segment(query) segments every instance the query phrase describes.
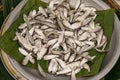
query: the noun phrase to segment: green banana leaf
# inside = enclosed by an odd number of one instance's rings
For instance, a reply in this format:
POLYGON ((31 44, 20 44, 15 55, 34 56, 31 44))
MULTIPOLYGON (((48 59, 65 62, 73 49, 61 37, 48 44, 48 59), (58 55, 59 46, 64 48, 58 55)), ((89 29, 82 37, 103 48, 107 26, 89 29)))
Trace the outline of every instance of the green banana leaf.
MULTIPOLYGON (((27 4, 24 6, 19 17, 10 27, 5 33, 4 35, 0 37, 0 48, 6 52, 10 57, 21 63, 22 59, 23 61, 24 56, 19 53, 18 48, 20 46, 17 41, 13 41, 14 35, 15 37, 15 33, 17 29, 17 28, 20 24, 21 23, 23 22, 23 14, 28 14, 31 10, 36 9, 40 6, 46 7, 47 5, 46 3, 42 2, 39 0, 28 0, 27 4)), ((108 10, 100 11, 97 12, 98 15, 96 19, 96 22, 98 22, 102 25, 101 26, 104 30, 104 34, 107 36, 108 40, 108 44, 106 48, 107 50, 109 47, 109 46, 111 38, 113 28, 114 16, 114 10, 112 9, 108 10)), ((83 69, 81 69, 83 70, 76 75, 79 76, 89 76, 94 75, 98 73, 102 63, 102 61, 106 53, 102 53, 102 54, 95 51, 96 50, 91 50, 90 53, 90 55, 96 55, 96 57, 93 62, 94 63, 90 62, 89 63, 91 70, 91 72, 87 72, 87 70, 83 69)), ((45 71, 47 71, 47 69, 46 62, 43 60, 39 61, 39 62, 45 71)), ((30 63, 27 66, 31 68, 35 68, 36 70, 37 66, 35 63, 34 65, 30 63)))

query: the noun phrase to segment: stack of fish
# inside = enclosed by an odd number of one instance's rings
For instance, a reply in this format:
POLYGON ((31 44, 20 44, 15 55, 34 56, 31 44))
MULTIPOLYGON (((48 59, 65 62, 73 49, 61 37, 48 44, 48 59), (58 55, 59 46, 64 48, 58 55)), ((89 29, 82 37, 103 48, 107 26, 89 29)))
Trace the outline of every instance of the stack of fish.
MULTIPOLYGON (((18 27, 19 29, 19 33, 17 30, 14 40, 16 40, 20 43, 21 47, 19 49, 20 53, 24 55, 25 57, 23 60, 22 64, 26 66, 29 61, 33 64, 35 63, 35 57, 38 61, 42 59, 48 61, 48 72, 58 75, 63 74, 67 75, 71 75, 71 80, 76 80, 76 78, 75 74, 76 74, 82 70, 83 68, 89 71, 90 73, 90 68, 87 62, 91 61, 92 63, 93 61, 96 56, 90 56, 89 51, 89 50, 94 49, 99 52, 104 52, 107 50, 104 50, 106 46, 107 42, 107 38, 106 37, 103 33, 103 29, 101 28, 99 23, 95 23, 95 19, 97 15, 96 13, 96 9, 92 7, 89 7, 82 3, 81 4, 81 0, 51 0, 48 5, 46 9, 40 6, 38 11, 34 10, 33 10, 27 15, 23 14, 24 23, 20 23, 22 24, 18 27)), ((43 76, 45 77, 46 75, 39 64, 38 65, 38 69, 43 76)))

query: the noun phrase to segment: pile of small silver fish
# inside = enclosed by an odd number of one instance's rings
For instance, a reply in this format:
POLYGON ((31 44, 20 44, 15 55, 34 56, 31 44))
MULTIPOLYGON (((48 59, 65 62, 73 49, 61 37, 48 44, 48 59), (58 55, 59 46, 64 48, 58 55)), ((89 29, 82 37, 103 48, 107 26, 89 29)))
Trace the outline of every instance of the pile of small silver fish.
MULTIPOLYGON (((43 59, 47 61, 48 61, 48 72, 57 75, 65 74, 66 75, 71 75, 71 80, 76 80, 76 76, 74 76, 84 68, 90 72, 90 68, 87 62, 93 62, 93 61, 96 56, 90 56, 89 50, 95 49, 96 51, 101 52, 106 52, 105 48, 107 44, 107 39, 105 35, 103 34, 103 30, 100 25, 99 23, 95 23, 95 19, 97 15, 96 13, 96 9, 95 8, 86 6, 84 3, 81 3, 81 0, 51 0, 46 8, 44 8, 40 6, 38 10, 32 10, 28 15, 24 14, 23 16, 24 22, 18 27, 19 29, 20 30, 16 32, 16 35, 14 39, 18 41, 21 47, 19 47, 19 51, 22 55, 26 56, 25 57, 22 62, 23 65, 27 65, 28 63, 29 62, 33 64, 35 63, 35 59, 39 60, 43 59)), ((38 69, 41 74, 41 75, 45 77, 46 75, 39 63, 38 65, 38 69)))

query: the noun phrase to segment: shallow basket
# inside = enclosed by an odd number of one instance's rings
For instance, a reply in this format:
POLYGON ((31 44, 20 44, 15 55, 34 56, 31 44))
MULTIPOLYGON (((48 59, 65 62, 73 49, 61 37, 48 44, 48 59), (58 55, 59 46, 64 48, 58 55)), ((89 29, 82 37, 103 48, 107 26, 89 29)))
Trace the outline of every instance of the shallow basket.
MULTIPOLYGON (((24 67, 17 62, 13 59, 12 59, 5 53, 1 49, 1 58, 4 64, 4 65, 8 71, 15 79, 20 80, 70 80, 70 76, 54 76, 49 74, 47 75, 47 79, 44 79, 40 76, 39 75, 38 71, 36 70, 24 67)), ((114 27, 111 43, 109 52, 108 52, 103 61, 100 71, 97 75, 88 77, 83 77, 76 79, 79 80, 98 80, 105 76, 113 67, 117 61, 119 57, 120 51, 120 24, 118 19, 115 14, 114 27)), ((23 6, 26 4, 27 0, 23 0, 11 13, 7 18, 4 23, 1 30, 1 34, 3 34, 10 26, 18 17, 23 6)), ((92 6, 99 10, 102 10, 109 9, 109 8, 103 1, 99 0, 83 0, 84 2, 88 4, 88 6, 92 6)), ((49 0, 43 0, 47 2, 49 0)))

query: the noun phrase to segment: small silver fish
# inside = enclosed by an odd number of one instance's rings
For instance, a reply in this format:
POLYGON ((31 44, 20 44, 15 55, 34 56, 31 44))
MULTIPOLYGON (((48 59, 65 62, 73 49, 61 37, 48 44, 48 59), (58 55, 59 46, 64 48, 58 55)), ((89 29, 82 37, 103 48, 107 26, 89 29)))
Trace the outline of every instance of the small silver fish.
POLYGON ((59 55, 45 55, 44 58, 44 60, 49 60, 54 59, 59 57, 59 55))
POLYGON ((57 72, 56 74, 58 75, 62 74, 66 74, 72 71, 71 68, 67 67, 68 68, 64 68, 63 70, 57 72))
POLYGON ((69 62, 73 62, 76 56, 76 54, 74 53, 70 56, 69 61, 69 62))
POLYGON ((37 60, 41 60, 46 53, 47 51, 47 46, 45 45, 43 45, 40 50, 41 51, 37 53, 37 60))
POLYGON ((35 61, 31 55, 32 53, 27 54, 29 55, 25 55, 27 56, 23 59, 22 63, 23 65, 27 65, 29 61, 33 63, 34 65, 35 61))
POLYGON ((62 60, 58 58, 56 58, 57 61, 63 69, 64 69, 64 68, 66 65, 66 63, 62 60))
POLYGON ((26 40, 20 33, 16 32, 16 35, 20 43, 27 49, 31 51, 33 48, 29 41, 26 40))
POLYGON ((67 61, 69 58, 71 53, 69 52, 64 56, 64 60, 67 61))
POLYGON ((20 47, 19 49, 18 49, 21 54, 25 56, 27 56, 29 53, 27 51, 20 47))
POLYGON ((51 39, 53 40, 49 40, 47 44, 48 46, 53 45, 59 40, 57 39, 51 39))
POLYGON ((55 74, 57 72, 58 68, 58 64, 56 60, 55 59, 54 64, 52 69, 52 73, 55 74))
POLYGON ((43 7, 40 6, 39 8, 39 12, 37 13, 42 13, 46 18, 48 16, 46 12, 43 8, 43 7))
POLYGON ((52 72, 53 64, 54 66, 54 60, 56 59, 52 59, 49 64, 48 68, 48 72, 52 72))
POLYGON ((44 38, 46 38, 42 30, 38 29, 35 29, 35 32, 39 35, 44 38))
POLYGON ((46 73, 45 73, 42 68, 38 63, 38 69, 40 74, 44 77, 46 77, 46 73))
POLYGON ((34 32, 35 28, 36 27, 33 27, 29 30, 29 34, 32 36, 34 32))
POLYGON ((83 68, 87 70, 89 71, 87 72, 90 72, 90 68, 88 64, 87 63, 83 65, 83 68))
POLYGON ((33 18, 35 17, 37 13, 36 10, 34 10, 30 12, 29 15, 32 19, 33 18))
POLYGON ((74 70, 72 68, 71 79, 72 80, 76 80, 76 75, 74 70))

